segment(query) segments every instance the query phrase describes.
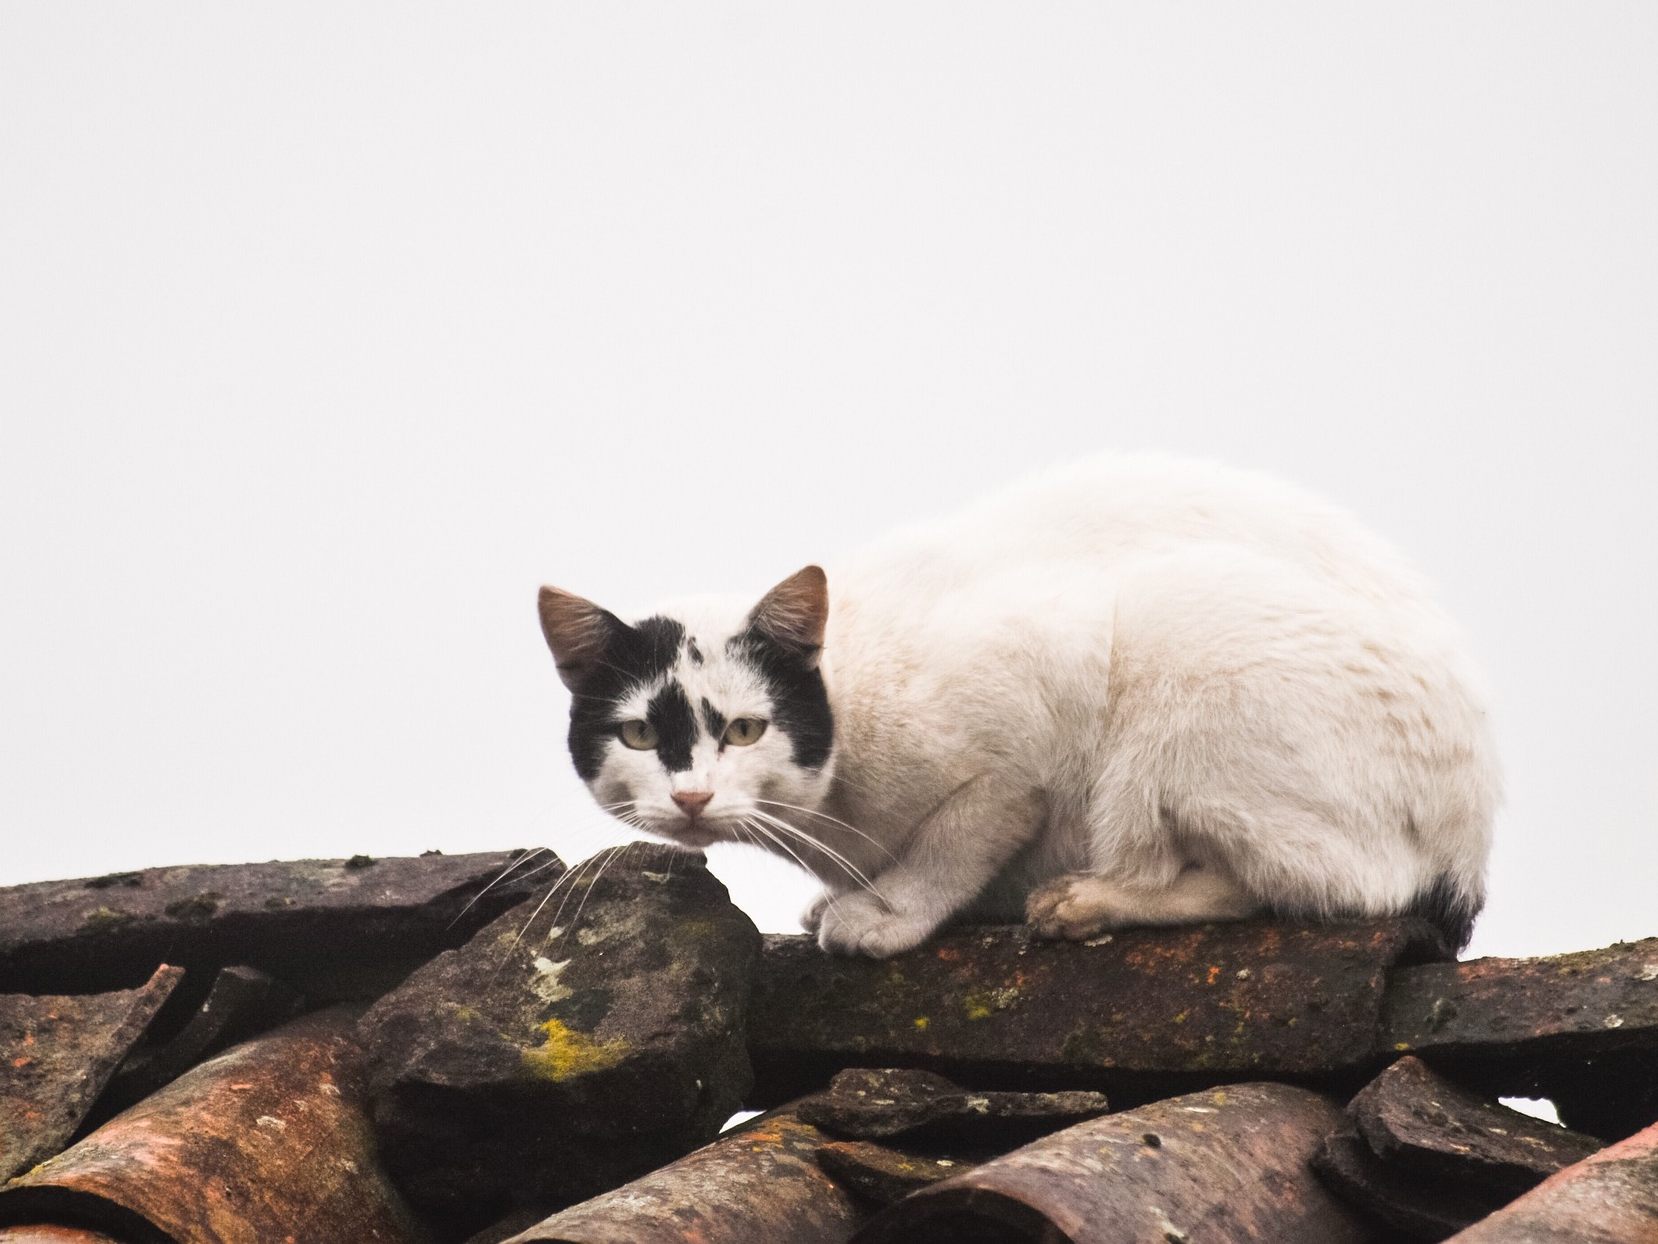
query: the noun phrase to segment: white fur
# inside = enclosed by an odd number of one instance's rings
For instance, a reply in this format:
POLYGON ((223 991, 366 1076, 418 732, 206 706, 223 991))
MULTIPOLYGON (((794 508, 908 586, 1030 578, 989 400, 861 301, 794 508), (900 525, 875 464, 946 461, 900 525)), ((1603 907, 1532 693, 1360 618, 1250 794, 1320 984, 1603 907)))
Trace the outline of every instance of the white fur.
MULTIPOLYGON (((1439 878, 1477 908, 1500 783, 1480 696, 1454 628, 1401 557, 1345 513, 1264 476, 1155 456, 1104 457, 1022 482, 949 519, 895 535, 827 570, 831 603, 821 665, 837 723, 830 782, 777 797, 833 816, 788 816, 875 880, 871 894, 823 855, 806 856, 830 891, 806 916, 827 949, 883 955, 909 948, 953 916, 1028 917, 1046 934, 1083 938, 1112 925, 1234 918, 1267 908, 1330 916, 1398 913, 1439 878)), ((757 772, 732 785, 735 817, 763 780, 757 772)), ((742 610, 730 605, 707 628, 730 633, 741 626, 742 610)))

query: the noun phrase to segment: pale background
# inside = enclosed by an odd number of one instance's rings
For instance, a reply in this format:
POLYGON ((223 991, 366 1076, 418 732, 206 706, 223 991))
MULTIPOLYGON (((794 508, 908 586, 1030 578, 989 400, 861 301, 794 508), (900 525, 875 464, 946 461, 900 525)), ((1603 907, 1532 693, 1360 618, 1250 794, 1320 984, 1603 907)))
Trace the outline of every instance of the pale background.
MULTIPOLYGON (((176 862, 548 845, 575 859, 615 837, 570 771, 561 740, 566 702, 533 620, 533 589, 546 578, 620 607, 705 588, 751 591, 902 521, 953 505, 1022 470, 1110 446, 1171 448, 1274 470, 1347 504, 1426 565, 1490 671, 1510 790, 1476 952, 1545 952, 1658 933, 1658 658, 1658 437, 1658 4, 1280 4, 80 4, 55 0, 0 8, 0 883, 176 862)), ((764 928, 789 928, 809 888, 789 867, 730 848, 712 863, 764 928)))

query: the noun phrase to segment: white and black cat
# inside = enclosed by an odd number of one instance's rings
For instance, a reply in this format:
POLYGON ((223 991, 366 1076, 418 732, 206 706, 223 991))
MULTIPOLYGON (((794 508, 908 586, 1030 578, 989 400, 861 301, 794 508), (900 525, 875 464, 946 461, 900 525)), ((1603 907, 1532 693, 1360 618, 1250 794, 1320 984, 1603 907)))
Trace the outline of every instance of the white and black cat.
POLYGON ((827 886, 803 920, 828 950, 886 957, 915 946, 948 920, 1027 918, 1044 935, 1084 939, 1112 927, 1238 918, 1261 912, 1330 919, 1416 911, 1464 945, 1480 905, 1499 776, 1480 695, 1454 628, 1401 557, 1347 514, 1265 477, 1165 457, 1103 458, 1023 482, 944 522, 894 535, 825 573, 809 565, 759 600, 692 599, 630 623, 566 591, 541 589, 540 621, 572 699, 569 741, 576 768, 602 806, 634 825, 688 847, 747 840, 798 860, 827 886))

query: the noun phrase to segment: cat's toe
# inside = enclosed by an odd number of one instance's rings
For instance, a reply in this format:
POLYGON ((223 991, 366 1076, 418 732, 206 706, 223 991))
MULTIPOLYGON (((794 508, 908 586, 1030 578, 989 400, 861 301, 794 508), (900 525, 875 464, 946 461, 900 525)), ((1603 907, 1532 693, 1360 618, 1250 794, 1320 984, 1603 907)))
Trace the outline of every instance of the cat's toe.
POLYGON ((1113 926, 1110 909, 1101 900, 1100 888, 1092 877, 1061 877, 1039 887, 1027 898, 1026 918, 1035 935, 1046 939, 1080 941, 1089 939, 1113 926))
POLYGON ((825 910, 832 897, 826 889, 814 898, 798 917, 801 928, 808 934, 815 934, 819 931, 825 910))
POLYGON ((816 935, 823 950, 842 955, 886 958, 919 945, 932 930, 932 925, 900 912, 895 912, 868 894, 840 896, 822 910, 816 935))

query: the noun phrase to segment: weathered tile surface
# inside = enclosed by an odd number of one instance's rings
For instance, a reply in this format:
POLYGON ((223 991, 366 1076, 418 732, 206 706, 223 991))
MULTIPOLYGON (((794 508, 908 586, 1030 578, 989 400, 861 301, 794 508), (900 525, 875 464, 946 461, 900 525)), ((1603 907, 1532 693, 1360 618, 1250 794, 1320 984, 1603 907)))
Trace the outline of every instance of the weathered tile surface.
POLYGON ((136 989, 89 995, 49 996, 0 995, 0 1182, 26 1170, 61 1150, 69 1142, 110 1080, 181 979, 183 969, 167 965, 156 970, 146 984, 136 989))
POLYGON ((500 917, 463 948, 440 955, 369 1011, 361 1026, 374 1058, 375 1115, 387 1161, 417 1204, 457 1228, 476 1228, 521 1204, 557 1204, 610 1188, 709 1141, 745 1098, 751 1080, 742 1023, 760 936, 697 855, 640 843, 606 852, 570 872, 567 887, 544 904, 531 902, 500 917))
POLYGON ((296 1014, 302 1001, 287 985, 253 967, 233 966, 218 971, 205 999, 199 1004, 181 1028, 159 1043, 140 1048, 123 1064, 99 1105, 99 1114, 104 1117, 141 1100, 209 1056, 282 1023, 296 1014))
POLYGON ((1405 968, 1395 973, 1387 999, 1383 1048, 1420 1054, 1491 1094, 1551 1097, 1564 1122, 1607 1139, 1618 1139, 1658 1119, 1658 937, 1600 949, 1532 959, 1487 959, 1405 968))
POLYGON ((1557 1171, 1592 1154, 1604 1146, 1599 1140, 1521 1113, 1458 1086, 1411 1056, 1392 1064, 1349 1103, 1348 1113, 1371 1150, 1381 1159, 1409 1171, 1487 1190, 1493 1207, 1532 1188, 1557 1171))
POLYGON ((1456 1244, 1658 1244, 1658 1124, 1557 1173, 1530 1192, 1454 1237, 1456 1244))
POLYGON ((127 1241, 175 1240, 185 1244, 267 1244, 336 1241, 358 1244, 427 1244, 428 1238, 380 1171, 361 1091, 361 1051, 352 1037, 353 1016, 331 1011, 300 1020, 199 1066, 0 1191, 0 1222, 92 1226, 127 1241))
POLYGON ((1022 926, 955 929, 914 952, 882 962, 828 957, 807 937, 768 937, 756 985, 750 1029, 761 1103, 809 1092, 842 1067, 874 1065, 931 1069, 975 1085, 1103 1087, 1128 1103, 1204 1084, 1280 1076, 1300 1077, 1355 1070, 1373 1061, 1388 968, 1441 950, 1428 928, 1410 920, 1366 924, 1317 926, 1259 922, 1122 931, 1083 945, 1034 941, 1022 926))
POLYGON ((1278 1084, 1239 1084, 1172 1099, 1074 1126, 914 1194, 879 1215, 855 1237, 860 1244, 957 1244, 962 1240, 1034 1240, 1091 1244, 1119 1244, 1123 1241, 1179 1241, 1183 1244, 1235 1244, 1239 1241, 1269 1240, 1279 1244, 1360 1244, 1371 1236, 1368 1228, 1320 1185, 1308 1168, 1308 1157, 1342 1117, 1330 1100, 1306 1090, 1278 1084))
POLYGON ((915 1191, 959 1174, 977 1164, 977 1160, 897 1149, 866 1140, 833 1140, 818 1146, 815 1156, 821 1168, 841 1186, 870 1206, 884 1207, 915 1191))
POLYGON ((869 1139, 899 1137, 966 1143, 1000 1143, 1004 1149, 1107 1112, 1110 1104, 1102 1093, 1078 1090, 1054 1092, 969 1091, 934 1073, 910 1069, 857 1069, 838 1072, 825 1092, 802 1100, 796 1109, 800 1118, 837 1136, 869 1139))
POLYGON ((822 1133, 784 1112, 777 1112, 631 1183, 555 1215, 538 1225, 510 1238, 509 1244, 756 1244, 776 1241, 791 1244, 840 1244, 850 1238, 862 1216, 852 1197, 821 1170, 814 1155, 827 1139, 822 1133))
POLYGON ((1437 1241, 1446 1239, 1492 1209, 1489 1198, 1478 1189, 1420 1175, 1377 1158, 1350 1120, 1346 1126, 1326 1138, 1312 1156, 1311 1166, 1327 1187, 1378 1227, 1405 1240, 1437 1241))
POLYGON ((557 874, 556 856, 499 852, 465 855, 176 867, 0 888, 0 991, 73 992, 122 987, 164 961, 210 974, 224 965, 248 964, 269 972, 317 1001, 373 998, 440 950, 457 945, 485 922, 534 893, 557 874), (533 878, 526 875, 550 861, 554 864, 533 878), (511 868, 502 883, 484 890, 511 868))

